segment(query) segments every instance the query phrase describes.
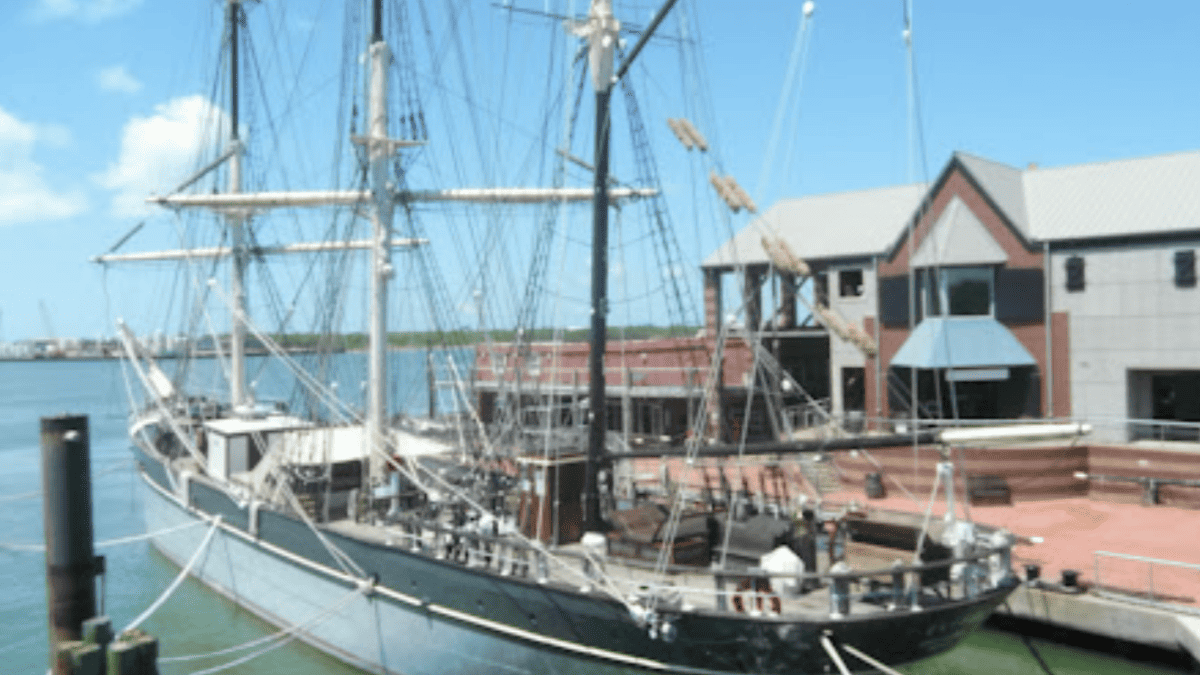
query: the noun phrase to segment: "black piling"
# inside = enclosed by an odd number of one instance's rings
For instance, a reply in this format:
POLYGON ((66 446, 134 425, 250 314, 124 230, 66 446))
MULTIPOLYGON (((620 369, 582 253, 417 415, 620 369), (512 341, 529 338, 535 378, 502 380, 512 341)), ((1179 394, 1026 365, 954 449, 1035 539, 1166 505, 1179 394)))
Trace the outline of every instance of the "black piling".
POLYGON ((41 418, 41 448, 43 481, 46 576, 50 660, 56 675, 68 673, 57 666, 57 655, 59 643, 81 640, 83 622, 96 614, 96 597, 94 581, 97 565, 93 547, 93 539, 88 420, 86 416, 64 415, 41 418))

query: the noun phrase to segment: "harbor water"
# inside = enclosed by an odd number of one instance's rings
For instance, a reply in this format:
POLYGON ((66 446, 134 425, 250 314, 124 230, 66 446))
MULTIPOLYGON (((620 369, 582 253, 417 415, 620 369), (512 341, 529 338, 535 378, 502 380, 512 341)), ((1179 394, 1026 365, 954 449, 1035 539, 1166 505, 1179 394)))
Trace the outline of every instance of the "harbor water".
MULTIPOLYGON (((143 533, 140 493, 126 436, 127 396, 122 369, 117 361, 32 361, 0 363, 0 589, 0 673, 45 673, 48 659, 44 557, 36 548, 43 542, 42 520, 39 418, 63 413, 84 414, 90 418, 95 536, 101 542, 143 533)), ((283 645, 219 672, 247 675, 338 675, 358 672, 296 641, 265 640, 278 631, 189 578, 141 627, 159 638, 160 670, 165 675, 208 672, 281 643, 283 645), (252 641, 259 641, 246 649, 232 649, 252 641)), ((116 630, 122 629, 159 597, 180 571, 143 541, 97 549, 107 560, 101 601, 116 630)), ((985 629, 974 634, 952 652, 901 670, 916 675, 1017 675, 1044 672, 1020 636, 985 629)), ((1034 639, 1031 643, 1055 675, 1111 674, 1164 675, 1176 672, 1034 639)), ((392 369, 402 374, 392 391, 393 409, 421 413, 428 410, 424 351, 398 351, 391 356, 392 369)), ((292 387, 285 372, 257 368, 252 359, 251 368, 259 398, 288 400, 292 387)), ((336 356, 330 379, 352 400, 362 394, 355 375, 363 355, 351 353, 336 356)), ((449 403, 449 395, 438 398, 443 411, 449 403)), ((197 378, 213 375, 200 368, 197 378)))

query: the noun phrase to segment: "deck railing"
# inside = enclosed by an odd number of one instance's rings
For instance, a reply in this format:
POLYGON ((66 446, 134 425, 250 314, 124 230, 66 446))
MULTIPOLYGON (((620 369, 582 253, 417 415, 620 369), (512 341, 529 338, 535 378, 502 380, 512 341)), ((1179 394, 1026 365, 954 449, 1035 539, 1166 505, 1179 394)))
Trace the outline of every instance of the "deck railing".
POLYGON ((969 600, 996 588, 1003 580, 1011 578, 1011 549, 1006 546, 983 548, 969 555, 911 565, 898 563, 889 567, 861 570, 835 568, 827 572, 786 575, 758 568, 728 569, 667 565, 665 570, 651 561, 603 555, 575 549, 545 548, 531 542, 477 533, 464 528, 408 521, 387 529, 390 544, 440 559, 455 560, 469 568, 546 583, 559 582, 580 588, 595 586, 666 609, 688 606, 743 612, 749 615, 786 615, 785 599, 797 597, 771 585, 786 579, 801 588, 821 589, 828 594, 828 619, 837 620, 850 615, 854 601, 869 603, 883 611, 917 611, 930 602, 941 600, 969 600))

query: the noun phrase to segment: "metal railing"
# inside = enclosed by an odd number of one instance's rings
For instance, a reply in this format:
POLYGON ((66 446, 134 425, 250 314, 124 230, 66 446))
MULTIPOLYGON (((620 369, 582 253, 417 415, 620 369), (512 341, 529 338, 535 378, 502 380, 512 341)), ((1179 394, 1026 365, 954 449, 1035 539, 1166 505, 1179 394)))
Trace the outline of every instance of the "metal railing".
MULTIPOLYGON (((1200 615, 1200 607, 1194 606, 1198 599, 1180 594, 1180 589, 1170 584, 1170 577, 1174 577, 1177 585, 1179 580, 1178 574, 1164 574, 1160 568, 1168 568, 1173 571, 1180 570, 1197 573, 1191 577, 1200 582, 1200 564, 1197 564, 1100 550, 1094 552, 1094 588, 1100 595, 1200 615), (1101 572, 1103 559, 1112 559, 1145 565, 1145 574, 1136 576, 1144 582, 1144 586, 1131 587, 1119 585, 1110 575, 1110 583, 1105 583, 1101 572), (1168 578, 1168 583, 1164 585, 1164 577, 1168 578), (1156 584, 1156 568, 1159 571, 1156 584)), ((1195 584, 1193 588, 1200 588, 1200 584, 1195 584)))
POLYGON ((836 568, 822 572, 782 574, 757 567, 727 569, 671 564, 662 569, 651 561, 544 546, 536 542, 480 533, 468 527, 454 527, 437 523, 402 520, 385 529, 387 544, 484 572, 532 580, 540 584, 558 583, 579 588, 595 584, 623 599, 654 600, 655 606, 678 609, 687 606, 758 615, 790 614, 784 600, 802 595, 772 586, 788 580, 797 588, 823 589, 828 606, 824 613, 832 620, 850 616, 855 603, 864 603, 880 613, 916 611, 931 603, 970 600, 995 590, 1011 579, 1011 549, 1008 545, 982 546, 967 555, 908 565, 898 562, 890 566, 867 569, 836 568))

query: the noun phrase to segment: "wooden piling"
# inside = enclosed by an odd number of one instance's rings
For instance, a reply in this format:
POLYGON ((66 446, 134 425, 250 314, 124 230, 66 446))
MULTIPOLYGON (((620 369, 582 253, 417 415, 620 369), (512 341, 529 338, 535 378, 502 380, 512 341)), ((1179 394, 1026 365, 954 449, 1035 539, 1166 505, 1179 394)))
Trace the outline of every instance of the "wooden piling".
POLYGON ((88 420, 86 416, 64 415, 41 418, 41 448, 43 481, 46 575, 50 662, 55 675, 67 675, 70 671, 57 656, 59 643, 81 640, 83 622, 96 614, 96 599, 94 581, 96 565, 93 542, 88 420))

